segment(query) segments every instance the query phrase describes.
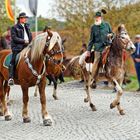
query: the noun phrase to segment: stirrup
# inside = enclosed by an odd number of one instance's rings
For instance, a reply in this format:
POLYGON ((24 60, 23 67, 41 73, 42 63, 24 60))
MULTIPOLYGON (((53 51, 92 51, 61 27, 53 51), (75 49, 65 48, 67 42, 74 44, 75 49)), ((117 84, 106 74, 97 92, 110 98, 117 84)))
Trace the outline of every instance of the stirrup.
POLYGON ((14 85, 14 81, 13 78, 10 78, 8 81, 8 86, 13 86, 14 85))

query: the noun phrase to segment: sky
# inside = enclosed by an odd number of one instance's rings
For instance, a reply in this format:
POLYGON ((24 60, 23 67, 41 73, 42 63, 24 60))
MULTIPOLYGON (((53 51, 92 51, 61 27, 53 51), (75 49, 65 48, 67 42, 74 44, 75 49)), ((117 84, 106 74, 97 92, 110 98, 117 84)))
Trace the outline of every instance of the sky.
MULTIPOLYGON (((57 0, 38 0, 38 15, 37 13, 38 17, 40 15, 47 18, 55 18, 59 20, 63 20, 63 18, 59 17, 56 11, 54 11, 54 7, 55 9, 54 5, 56 1, 57 0)), ((28 5, 27 2, 28 4, 28 0, 16 0, 16 5, 19 9, 20 7, 21 12, 26 12, 28 16, 31 16, 31 14, 28 9, 29 9, 27 5, 28 5)), ((134 1, 132 2, 140 1, 140 0, 125 0, 126 2, 131 1, 131 2, 134 1)))
MULTIPOLYGON (((44 17, 51 18, 57 18, 55 13, 53 11, 53 5, 55 2, 55 0, 38 0, 38 15, 37 13, 38 17, 40 15, 44 17)), ((28 0, 16 0, 16 5, 21 11, 22 12, 26 12, 28 16, 31 16, 31 13, 27 10, 28 8, 27 9, 27 4, 28 0)))

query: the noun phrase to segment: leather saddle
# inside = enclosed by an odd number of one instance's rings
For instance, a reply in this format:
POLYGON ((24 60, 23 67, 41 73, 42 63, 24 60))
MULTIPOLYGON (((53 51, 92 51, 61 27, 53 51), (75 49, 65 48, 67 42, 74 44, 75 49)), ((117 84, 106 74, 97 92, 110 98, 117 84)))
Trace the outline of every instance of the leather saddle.
MULTIPOLYGON (((110 47, 106 47, 103 51, 102 53, 101 62, 102 65, 105 65, 107 61, 108 56, 110 51, 110 47)), ((90 57, 86 57, 86 60, 85 58, 86 63, 94 63, 94 59, 95 55, 94 56, 94 51, 92 51, 90 57)))

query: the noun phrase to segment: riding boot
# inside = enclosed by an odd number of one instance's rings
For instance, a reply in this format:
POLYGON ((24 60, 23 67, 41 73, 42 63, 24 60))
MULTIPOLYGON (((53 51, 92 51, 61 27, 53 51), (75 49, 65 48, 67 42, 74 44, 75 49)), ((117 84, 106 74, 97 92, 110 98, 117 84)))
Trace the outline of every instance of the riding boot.
POLYGON ((14 76, 14 66, 10 64, 9 69, 9 77, 8 84, 9 86, 13 86, 14 84, 14 78, 13 80, 14 76))

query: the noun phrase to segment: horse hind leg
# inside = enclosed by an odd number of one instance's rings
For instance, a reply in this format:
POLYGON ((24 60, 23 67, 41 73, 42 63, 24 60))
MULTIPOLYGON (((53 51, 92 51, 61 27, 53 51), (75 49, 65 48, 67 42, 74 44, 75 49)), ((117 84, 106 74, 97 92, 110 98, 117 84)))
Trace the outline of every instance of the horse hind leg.
POLYGON ((92 111, 96 111, 96 107, 95 106, 92 102, 91 99, 90 90, 91 78, 91 74, 86 71, 84 72, 83 70, 82 73, 84 78, 85 84, 86 95, 88 96, 84 99, 84 102, 89 102, 90 108, 91 106, 92 111))
POLYGON ((119 83, 115 80, 113 80, 114 83, 117 91, 117 95, 115 100, 110 104, 110 108, 112 109, 116 107, 116 105, 118 110, 120 114, 121 115, 125 115, 124 110, 121 108, 120 103, 120 99, 123 93, 123 91, 119 83))
POLYGON ((8 85, 8 81, 5 81, 4 84, 4 91, 6 95, 6 101, 8 106, 10 106, 11 105, 10 100, 10 87, 8 85))
POLYGON ((3 112, 4 115, 5 117, 6 122, 7 121, 8 121, 12 119, 10 112, 9 112, 5 98, 6 93, 4 91, 3 81, 4 81, 2 76, 0 74, 0 94, 1 108, 1 116, 3 112))

